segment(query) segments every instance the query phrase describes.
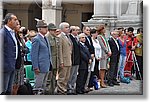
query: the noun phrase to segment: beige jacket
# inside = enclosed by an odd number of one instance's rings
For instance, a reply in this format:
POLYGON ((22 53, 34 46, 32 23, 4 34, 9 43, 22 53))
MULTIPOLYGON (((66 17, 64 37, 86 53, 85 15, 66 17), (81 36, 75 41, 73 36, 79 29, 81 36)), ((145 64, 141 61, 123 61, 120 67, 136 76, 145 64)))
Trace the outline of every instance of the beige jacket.
POLYGON ((68 37, 63 34, 65 33, 61 33, 58 37, 59 37, 59 44, 60 42, 59 51, 59 60, 60 64, 64 63, 64 66, 71 66, 72 64, 71 58, 72 50, 72 43, 70 39, 68 38, 66 38, 68 37))

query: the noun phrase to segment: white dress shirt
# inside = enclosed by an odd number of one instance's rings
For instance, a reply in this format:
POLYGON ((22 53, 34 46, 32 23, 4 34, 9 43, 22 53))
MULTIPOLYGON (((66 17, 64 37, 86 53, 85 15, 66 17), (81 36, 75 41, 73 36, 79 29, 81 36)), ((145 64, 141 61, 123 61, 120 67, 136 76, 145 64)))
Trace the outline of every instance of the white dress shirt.
POLYGON ((119 52, 119 46, 117 41, 118 40, 112 37, 115 42, 118 49, 119 52))
POLYGON ((6 28, 10 33, 14 41, 16 46, 15 45, 16 49, 16 60, 18 56, 18 47, 17 40, 15 34, 15 33, 11 28, 6 25, 5 26, 6 28))

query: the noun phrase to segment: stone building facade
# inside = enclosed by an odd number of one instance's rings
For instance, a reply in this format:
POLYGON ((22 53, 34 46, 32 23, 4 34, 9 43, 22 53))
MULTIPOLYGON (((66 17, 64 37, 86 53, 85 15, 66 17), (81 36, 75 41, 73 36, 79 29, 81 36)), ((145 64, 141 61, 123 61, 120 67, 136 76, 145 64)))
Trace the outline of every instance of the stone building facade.
POLYGON ((122 26, 123 27, 127 27, 131 26, 135 28, 136 29, 143 26, 142 24, 143 22, 142 17, 143 13, 142 11, 143 3, 142 5, 143 0, 24 0, 28 2, 23 2, 23 0, 18 0, 20 2, 16 2, 17 0, 11 0, 11 2, 6 0, 7 1, 1 1, 0 4, 0 24, 3 19, 4 15, 9 12, 16 14, 21 22, 21 25, 26 27, 30 29, 36 29, 35 26, 36 22, 34 18, 44 19, 47 23, 53 23, 57 25, 58 26, 60 22, 65 21, 69 22, 71 26, 72 25, 77 25, 81 27, 84 25, 87 25, 91 27, 94 27, 100 24, 104 24, 107 25, 107 30, 109 31, 116 27, 122 26))

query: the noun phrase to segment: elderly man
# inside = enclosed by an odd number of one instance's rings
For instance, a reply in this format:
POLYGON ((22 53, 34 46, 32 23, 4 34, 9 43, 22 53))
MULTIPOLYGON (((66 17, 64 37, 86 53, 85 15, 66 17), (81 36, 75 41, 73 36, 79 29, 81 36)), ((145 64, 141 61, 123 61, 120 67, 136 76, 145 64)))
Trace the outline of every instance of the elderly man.
POLYGON ((86 83, 88 72, 88 64, 90 64, 92 62, 90 53, 87 46, 85 45, 86 39, 85 37, 87 36, 83 33, 82 32, 79 36, 80 46, 80 61, 78 73, 76 84, 76 93, 79 94, 84 94, 85 92, 85 87, 84 87, 86 83))
POLYGON ((110 86, 119 85, 119 83, 118 83, 116 78, 117 78, 118 65, 120 53, 120 49, 119 44, 117 39, 118 37, 119 32, 115 30, 116 31, 113 31, 111 36, 113 36, 108 40, 108 44, 109 43, 112 54, 110 57, 110 67, 108 71, 108 85, 110 86))
POLYGON ((75 94, 75 85, 77 77, 77 73, 79 68, 80 58, 80 47, 78 39, 78 30, 77 26, 71 26, 70 29, 70 35, 69 35, 71 40, 73 44, 72 57, 72 67, 70 72, 70 76, 67 87, 67 94, 75 94))
POLYGON ((46 34, 48 30, 47 25, 43 20, 39 20, 37 23, 36 27, 38 28, 38 32, 37 36, 32 39, 32 44, 31 55, 31 59, 33 67, 35 74, 35 88, 43 88, 41 89, 45 88, 46 82, 46 77, 48 72, 52 69, 51 66, 51 54, 50 50, 51 52, 50 46, 48 40, 45 36, 45 34, 46 34))
POLYGON ((55 94, 66 94, 67 90, 67 83, 69 79, 72 62, 71 60, 72 48, 72 43, 68 35, 69 33, 69 24, 66 22, 62 22, 59 26, 59 27, 61 30, 61 34, 59 36, 59 40, 60 44, 59 49, 59 61, 60 65, 58 69, 58 74, 57 87, 56 86, 57 93, 55 94))
POLYGON ((53 68, 52 73, 49 73, 48 82, 48 83, 50 87, 50 91, 49 89, 50 94, 54 94, 54 91, 56 86, 56 82, 57 70, 59 67, 59 59, 58 61, 59 56, 58 51, 59 47, 59 43, 58 38, 56 32, 57 28, 56 27, 53 23, 51 23, 48 25, 48 29, 49 33, 45 36, 47 37, 50 44, 52 56, 52 60, 53 68))

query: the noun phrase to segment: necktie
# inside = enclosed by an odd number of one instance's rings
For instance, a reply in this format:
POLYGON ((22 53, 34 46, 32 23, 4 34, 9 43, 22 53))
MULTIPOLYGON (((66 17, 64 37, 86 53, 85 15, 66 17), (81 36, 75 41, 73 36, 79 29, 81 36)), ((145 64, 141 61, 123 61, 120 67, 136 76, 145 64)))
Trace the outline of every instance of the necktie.
POLYGON ((44 37, 45 41, 48 47, 48 43, 46 37, 44 37))
POLYGON ((77 43, 78 43, 78 41, 77 37, 74 37, 77 43))
POLYGON ((67 34, 64 35, 68 38, 69 38, 67 34))
POLYGON ((86 37, 89 44, 91 45, 91 43, 88 37, 86 37))
POLYGON ((83 45, 86 50, 88 50, 87 46, 85 44, 83 45))

